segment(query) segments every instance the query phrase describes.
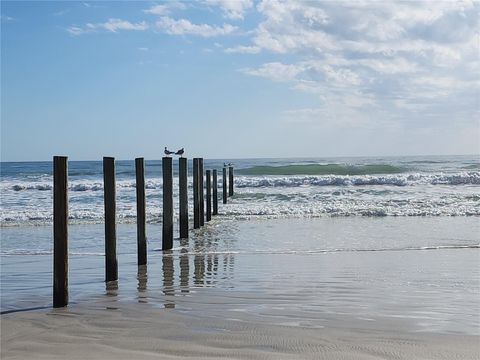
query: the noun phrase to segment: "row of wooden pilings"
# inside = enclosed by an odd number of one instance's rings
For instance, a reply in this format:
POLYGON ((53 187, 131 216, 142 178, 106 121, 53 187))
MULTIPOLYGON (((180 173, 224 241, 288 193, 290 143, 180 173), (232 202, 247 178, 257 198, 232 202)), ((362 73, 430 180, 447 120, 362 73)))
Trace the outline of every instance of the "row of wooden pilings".
MULTIPOLYGON (((53 172, 54 188, 53 197, 54 207, 53 211, 54 249, 53 292, 53 307, 65 307, 68 303, 68 158, 63 156, 53 156, 53 172)), ((118 279, 118 265, 116 249, 116 200, 115 177, 115 159, 111 157, 103 157, 105 225, 105 281, 113 281, 118 279)), ((211 219, 213 215, 218 215, 218 182, 216 169, 204 171, 204 165, 203 158, 193 158, 193 228, 198 229, 211 219)), ((174 235, 173 184, 173 163, 171 157, 162 157, 163 188, 162 243, 162 250, 172 250, 174 235)), ((147 264, 145 174, 144 158, 135 158, 136 182, 137 220, 137 256, 138 266, 147 264)), ((179 162, 179 238, 189 238, 188 190, 188 167, 187 158, 180 157, 179 162)), ((232 165, 228 169, 228 182, 227 178, 227 167, 224 165, 222 175, 223 204, 227 204, 227 197, 234 194, 234 175, 232 165)))

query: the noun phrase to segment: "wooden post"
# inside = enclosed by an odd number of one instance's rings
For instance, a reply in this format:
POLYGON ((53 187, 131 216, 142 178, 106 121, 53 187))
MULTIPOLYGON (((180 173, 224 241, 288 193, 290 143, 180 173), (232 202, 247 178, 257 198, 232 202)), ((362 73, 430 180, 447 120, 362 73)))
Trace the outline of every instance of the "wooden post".
POLYGON ((163 210, 162 233, 162 250, 168 250, 172 249, 173 245, 173 182, 172 161, 172 157, 163 157, 162 160, 163 184, 163 210))
POLYGON ((104 157, 103 160, 104 186, 104 197, 105 219, 105 281, 112 281, 118 279, 118 265, 116 251, 116 200, 115 177, 115 159, 112 157, 104 157))
POLYGON ((137 219, 137 262, 139 266, 147 264, 146 230, 145 188, 144 158, 135 158, 136 180, 137 219))
POLYGON ((227 171, 226 167, 223 167, 223 187, 223 204, 227 204, 227 171))
POLYGON ((54 156, 53 161, 53 171, 54 189, 53 193, 54 243, 53 286, 53 304, 54 308, 61 307, 68 305, 68 170, 67 157, 58 156, 54 156))
POLYGON ((229 196, 233 196, 234 194, 234 171, 233 166, 230 166, 229 169, 229 196))
POLYGON ((189 226, 188 221, 188 186, 187 182, 188 178, 187 167, 187 158, 180 157, 179 160, 179 230, 180 238, 188 238, 189 226))
POLYGON ((200 214, 200 226, 204 226, 205 218, 205 211, 204 190, 204 171, 203 158, 199 158, 199 194, 200 214))
POLYGON ((194 158, 193 161, 193 191, 194 213, 194 228, 196 229, 200 228, 200 216, 199 193, 199 158, 194 158))
POLYGON ((211 212, 211 172, 210 170, 206 170, 206 220, 207 222, 211 220, 212 213, 211 212))
POLYGON ((213 177, 212 187, 213 201, 213 211, 212 215, 218 215, 218 200, 217 187, 218 189, 217 180, 217 171, 216 169, 212 171, 213 177))

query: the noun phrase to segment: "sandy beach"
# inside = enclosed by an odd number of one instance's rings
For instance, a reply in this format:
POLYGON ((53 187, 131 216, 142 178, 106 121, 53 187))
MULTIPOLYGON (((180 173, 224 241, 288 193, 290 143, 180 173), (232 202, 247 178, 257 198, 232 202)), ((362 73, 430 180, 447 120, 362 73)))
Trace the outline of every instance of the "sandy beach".
POLYGON ((395 322, 384 324, 385 329, 365 328, 352 320, 343 322, 344 327, 322 328, 315 329, 298 326, 271 325, 255 318, 233 319, 187 315, 170 309, 155 308, 147 304, 112 304, 109 300, 91 304, 73 305, 66 309, 33 311, 3 315, 1 323, 2 334, 1 347, 2 359, 173 359, 185 358, 206 359, 224 358, 241 359, 290 359, 294 358, 317 359, 477 359, 480 353, 479 336, 474 336, 419 333, 413 334, 395 330, 395 322))
MULTIPOLYGON (((72 244, 84 244, 92 239, 82 255, 76 247, 71 258, 70 305, 64 309, 51 309, 51 255, 7 255, 2 257, 2 282, 1 351, 2 359, 175 359, 184 358, 289 359, 293 358, 324 359, 476 359, 480 355, 478 305, 478 248, 472 228, 476 226, 475 218, 427 219, 390 218, 380 219, 326 219, 216 220, 200 231, 193 233, 189 241, 175 241, 174 250, 163 253, 150 246, 148 266, 137 268, 135 248, 127 243, 135 238, 135 225, 120 225, 119 281, 105 284, 103 280, 103 258, 100 254, 102 226, 72 226, 72 244), (454 235, 463 241, 454 246, 448 245, 454 235)), ((34 235, 39 241, 50 236, 48 227, 3 229, 5 240, 24 238, 34 235)), ((152 225, 148 230, 154 240, 159 234, 161 227, 152 225)))

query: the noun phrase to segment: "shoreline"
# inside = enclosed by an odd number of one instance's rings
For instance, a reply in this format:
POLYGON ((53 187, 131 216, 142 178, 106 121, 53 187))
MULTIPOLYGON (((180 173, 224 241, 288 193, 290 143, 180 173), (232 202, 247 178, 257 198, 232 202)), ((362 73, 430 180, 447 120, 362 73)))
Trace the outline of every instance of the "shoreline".
MULTIPOLYGON (((300 326, 273 325, 248 316, 243 319, 224 319, 220 317, 197 316, 167 308, 161 308, 140 303, 125 302, 113 303, 108 297, 102 301, 72 305, 64 309, 53 309, 1 315, 1 359, 25 359, 33 356, 37 359, 86 359, 90 358, 113 359, 166 359, 193 358, 204 359, 225 358, 248 359, 287 359, 291 358, 314 359, 474 359, 480 354, 480 336, 450 334, 412 333, 401 331, 359 327, 359 323, 347 319, 342 327, 309 328, 300 326)), ((392 321, 387 327, 395 329, 396 321, 392 321)))

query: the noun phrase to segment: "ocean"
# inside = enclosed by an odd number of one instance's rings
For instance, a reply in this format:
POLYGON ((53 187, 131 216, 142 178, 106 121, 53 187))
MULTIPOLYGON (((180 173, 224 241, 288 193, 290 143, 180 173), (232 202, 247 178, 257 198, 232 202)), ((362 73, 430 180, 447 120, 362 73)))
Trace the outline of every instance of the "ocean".
MULTIPOLYGON (((247 314, 275 324, 321 328, 345 318, 354 318, 366 326, 386 323, 412 331, 470 334, 480 334, 480 222, 480 160, 478 156, 401 157, 205 160, 205 169, 219 169, 219 199, 221 199, 221 169, 224 162, 233 162, 235 167, 235 194, 226 205, 219 203, 219 215, 201 229, 193 231, 189 240, 175 240, 173 251, 161 252, 161 204, 162 194, 161 161, 146 161, 148 269, 136 267, 136 242, 135 173, 133 161, 116 161, 119 277, 117 284, 104 284, 103 182, 101 161, 69 161, 70 261, 70 304, 102 300, 146 303, 183 312, 241 320, 247 314)), ((1 163, 1 251, 1 311, 14 311, 51 306, 52 274, 52 162, 47 162, 1 163)), ((174 195, 178 200, 178 181, 174 180, 174 195)), ((178 166, 174 161, 174 177, 178 166)))
MULTIPOLYGON (((221 192, 221 169, 224 162, 234 162, 236 174, 235 183, 237 195, 230 206, 221 208, 220 215, 231 218, 240 217, 263 217, 388 216, 480 216, 480 159, 474 156, 424 157, 350 158, 300 159, 265 159, 205 160, 205 169, 219 169, 219 187, 221 192)), ((2 207, 0 215, 0 226, 46 225, 52 223, 52 162, 31 162, 15 163, 1 163, 1 183, 2 207)), ((93 224, 103 222, 103 178, 101 161, 70 161, 69 168, 70 221, 74 224, 93 224)), ((136 218, 135 201, 135 176, 134 161, 116 161, 117 189, 117 210, 119 223, 134 223, 136 218)), ((146 161, 147 222, 156 223, 161 221, 161 202, 162 188, 161 161, 146 161)), ((174 189, 178 190, 178 183, 174 180, 174 189)), ((178 165, 174 161, 175 177, 178 165)))

